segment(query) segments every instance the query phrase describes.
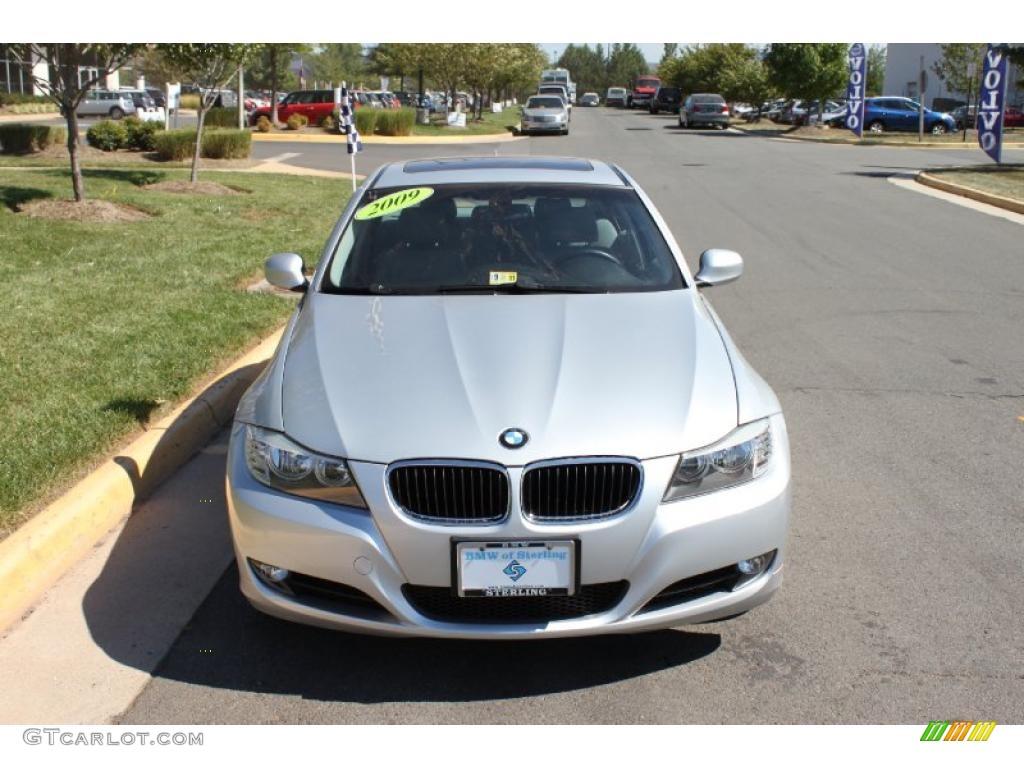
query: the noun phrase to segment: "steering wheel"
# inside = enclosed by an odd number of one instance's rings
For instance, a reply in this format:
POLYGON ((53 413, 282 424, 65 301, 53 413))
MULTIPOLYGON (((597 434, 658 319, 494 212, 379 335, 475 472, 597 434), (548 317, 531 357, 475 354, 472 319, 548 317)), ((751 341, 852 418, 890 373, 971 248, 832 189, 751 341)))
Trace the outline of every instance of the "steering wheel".
POLYGON ((574 260, 579 258, 596 257, 602 260, 610 262, 621 268, 625 268, 620 259, 611 253, 603 249, 595 248, 585 248, 570 254, 562 260, 562 263, 574 260))

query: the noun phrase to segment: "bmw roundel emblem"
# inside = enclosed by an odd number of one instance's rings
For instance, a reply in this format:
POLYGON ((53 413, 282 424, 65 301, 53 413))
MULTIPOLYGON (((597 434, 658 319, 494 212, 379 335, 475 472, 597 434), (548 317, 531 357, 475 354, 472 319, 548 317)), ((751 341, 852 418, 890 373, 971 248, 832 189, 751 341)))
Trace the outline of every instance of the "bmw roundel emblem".
POLYGON ((502 432, 499 438, 499 442, 505 447, 509 449, 515 449, 520 448, 526 444, 529 438, 528 434, 524 430, 516 428, 509 428, 502 432))

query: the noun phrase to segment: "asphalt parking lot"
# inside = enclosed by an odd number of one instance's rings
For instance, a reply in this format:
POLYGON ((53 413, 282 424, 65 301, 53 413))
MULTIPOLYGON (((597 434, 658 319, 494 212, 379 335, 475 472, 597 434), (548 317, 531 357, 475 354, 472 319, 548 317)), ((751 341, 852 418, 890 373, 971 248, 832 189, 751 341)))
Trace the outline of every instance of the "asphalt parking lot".
MULTIPOLYGON (((575 109, 570 136, 464 147, 369 146, 356 160, 361 174, 390 160, 437 155, 530 153, 590 156, 621 163, 654 199, 694 268, 701 250, 718 245, 742 253, 747 271, 738 283, 711 289, 710 298, 743 353, 781 397, 793 452, 793 517, 784 585, 772 602, 736 620, 642 635, 528 643, 397 640, 349 635, 289 624, 257 614, 241 598, 232 564, 181 633, 141 694, 119 718, 120 723, 919 723, 940 718, 1024 722, 1024 592, 1020 588, 1024 518, 1024 253, 1022 224, 890 183, 922 167, 983 161, 978 150, 830 146, 748 136, 729 131, 680 131, 671 116, 600 109, 575 109)), ((256 159, 288 155, 292 165, 348 170, 344 144, 254 144, 256 159)), ((98 630, 110 608, 98 581, 83 609, 103 652, 124 665, 134 664, 130 646, 98 630)), ((182 505, 209 495, 223 515, 223 484, 216 471, 197 478, 182 505)), ((114 558, 104 574, 107 584, 118 579, 114 558)), ((1007 150, 1007 161, 1024 161, 1024 150, 1007 150)))

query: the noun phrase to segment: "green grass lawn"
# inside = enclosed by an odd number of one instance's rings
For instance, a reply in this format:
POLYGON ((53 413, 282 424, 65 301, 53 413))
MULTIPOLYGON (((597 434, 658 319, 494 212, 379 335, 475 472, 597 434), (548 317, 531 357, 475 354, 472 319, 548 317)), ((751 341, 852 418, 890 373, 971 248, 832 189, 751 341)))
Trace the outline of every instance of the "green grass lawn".
POLYGON ((928 170, 929 175, 935 176, 943 180, 993 194, 1024 202, 1024 165, 984 165, 960 168, 928 170))
POLYGON ((518 107, 506 107, 502 113, 483 112, 482 120, 478 121, 468 114, 466 128, 455 128, 442 123, 427 125, 414 125, 413 136, 448 136, 502 134, 510 132, 508 126, 518 127, 520 120, 520 112, 518 107))
POLYGON ((66 170, 0 170, 0 238, 4 244, 0 266, 6 311, 0 314, 0 467, 0 538, 8 534, 46 500, 81 477, 104 454, 150 419, 157 419, 207 375, 285 320, 294 305, 270 295, 245 293, 244 284, 260 275, 264 258, 275 251, 294 250, 313 262, 350 193, 349 182, 322 178, 212 172, 204 178, 244 190, 248 194, 208 197, 142 190, 140 184, 188 177, 182 170, 87 170, 85 184, 88 197, 133 205, 154 215, 143 222, 107 224, 33 219, 13 209, 32 200, 70 197, 70 181, 66 170))

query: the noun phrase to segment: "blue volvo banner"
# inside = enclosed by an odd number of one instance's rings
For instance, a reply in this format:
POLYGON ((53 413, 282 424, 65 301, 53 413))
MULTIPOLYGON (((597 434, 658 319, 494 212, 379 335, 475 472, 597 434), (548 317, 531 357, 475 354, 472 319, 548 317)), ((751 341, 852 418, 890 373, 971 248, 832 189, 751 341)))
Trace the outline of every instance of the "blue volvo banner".
POLYGON ((865 104, 864 100, 867 74, 867 59, 865 47, 860 43, 855 43, 850 47, 848 60, 849 76, 847 91, 847 108, 846 127, 855 133, 859 139, 862 135, 865 104))
POLYGON ((980 99, 978 107, 978 141, 983 151, 997 163, 1001 163, 1001 157, 1005 100, 1007 87, 1008 61, 1003 49, 1004 45, 990 44, 985 55, 984 68, 981 84, 980 99))

